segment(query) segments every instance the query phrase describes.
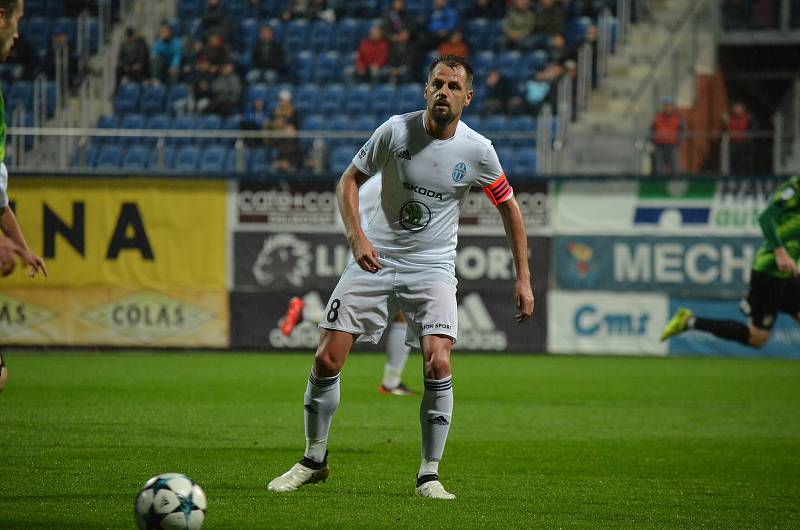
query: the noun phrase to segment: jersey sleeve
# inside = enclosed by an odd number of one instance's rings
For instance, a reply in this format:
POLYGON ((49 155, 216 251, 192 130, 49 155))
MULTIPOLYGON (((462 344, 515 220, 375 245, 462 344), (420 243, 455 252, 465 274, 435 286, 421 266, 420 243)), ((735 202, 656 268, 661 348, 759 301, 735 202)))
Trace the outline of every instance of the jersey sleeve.
POLYGON ((388 120, 378 127, 370 138, 353 158, 352 163, 358 170, 367 175, 372 176, 381 171, 389 158, 392 133, 392 121, 388 120))
POLYGON ((6 165, 4 163, 0 163, 0 213, 9 205, 9 200, 7 192, 8 173, 6 165))
POLYGON ((779 219, 787 212, 800 210, 800 179, 794 177, 788 181, 777 190, 770 201, 767 208, 760 214, 758 220, 766 241, 767 247, 771 250, 785 245, 780 237, 778 229, 779 219))
POLYGON ((480 163, 480 174, 475 184, 482 187, 489 200, 495 205, 505 202, 513 197, 513 190, 505 175, 496 152, 493 146, 489 145, 483 158, 480 163))

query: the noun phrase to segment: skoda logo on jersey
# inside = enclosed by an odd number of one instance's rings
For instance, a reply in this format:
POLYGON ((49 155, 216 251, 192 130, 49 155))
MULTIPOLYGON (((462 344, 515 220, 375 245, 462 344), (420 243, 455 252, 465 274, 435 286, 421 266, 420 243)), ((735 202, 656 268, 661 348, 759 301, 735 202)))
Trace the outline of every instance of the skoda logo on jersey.
POLYGON ((431 218, 431 212, 429 207, 423 203, 418 201, 408 201, 401 207, 399 222, 405 229, 414 232, 418 232, 424 230, 430 222, 431 218))
POLYGON ((467 169, 465 163, 461 162, 456 164, 453 170, 452 175, 454 182, 459 182, 465 178, 467 169))

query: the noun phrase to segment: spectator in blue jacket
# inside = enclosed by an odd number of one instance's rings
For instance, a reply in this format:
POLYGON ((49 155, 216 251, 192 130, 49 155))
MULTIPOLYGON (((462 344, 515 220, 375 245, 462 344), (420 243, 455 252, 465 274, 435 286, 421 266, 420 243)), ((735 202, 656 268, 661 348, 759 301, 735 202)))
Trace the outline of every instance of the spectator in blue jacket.
POLYGON ((459 16, 457 11, 453 8, 447 5, 447 0, 434 0, 433 10, 428 21, 428 30, 432 37, 434 48, 443 42, 457 27, 459 22, 459 16))
POLYGON ((167 24, 162 24, 159 30, 159 37, 154 43, 151 50, 151 77, 162 82, 173 82, 177 81, 181 65, 182 45, 181 40, 173 35, 171 27, 167 24))

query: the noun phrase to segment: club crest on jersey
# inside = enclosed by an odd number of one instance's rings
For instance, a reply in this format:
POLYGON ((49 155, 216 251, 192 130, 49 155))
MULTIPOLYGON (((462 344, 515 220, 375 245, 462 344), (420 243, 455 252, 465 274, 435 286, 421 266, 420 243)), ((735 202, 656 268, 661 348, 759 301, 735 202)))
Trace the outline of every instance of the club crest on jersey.
POLYGON ((465 178, 467 170, 465 163, 461 162, 456 164, 453 170, 452 175, 454 182, 459 182, 465 178))
POLYGON ((431 212, 428 206, 421 202, 412 200, 407 202, 401 207, 399 221, 402 227, 413 232, 419 232, 425 229, 431 221, 431 212))

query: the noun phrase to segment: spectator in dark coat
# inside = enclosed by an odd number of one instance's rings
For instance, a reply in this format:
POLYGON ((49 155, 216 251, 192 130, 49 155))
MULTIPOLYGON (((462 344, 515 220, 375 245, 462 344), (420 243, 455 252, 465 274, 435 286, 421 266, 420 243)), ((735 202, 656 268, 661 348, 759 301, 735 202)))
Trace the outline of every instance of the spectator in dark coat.
POLYGON ((562 32, 565 18, 563 10, 561 6, 556 4, 554 0, 539 0, 539 7, 536 13, 534 28, 534 35, 539 36, 551 37, 562 32))
POLYGON ((284 70, 284 53, 281 43, 275 40, 272 28, 266 25, 261 27, 259 41, 255 43, 252 53, 252 69, 247 75, 247 82, 252 83, 262 81, 272 83, 276 82, 284 70))
POLYGON ((475 1, 465 14, 465 19, 482 18, 500 18, 504 16, 506 9, 506 3, 502 0, 475 0, 475 1))
POLYGON ((487 74, 484 92, 485 96, 482 105, 482 112, 486 115, 501 114, 507 112, 509 104, 514 96, 514 90, 511 82, 500 74, 498 70, 492 69, 487 74))
POLYGON ((214 33, 209 36, 207 45, 203 51, 203 54, 209 62, 212 75, 218 75, 221 71, 223 66, 231 62, 231 54, 230 50, 221 34, 214 33))
POLYGON ((200 18, 201 22, 200 27, 204 36, 206 37, 213 33, 217 33, 221 35, 227 40, 230 36, 230 24, 226 11, 223 7, 220 0, 207 0, 207 6, 200 18))
POLYGON ((216 113, 226 116, 233 114, 239 108, 242 92, 242 84, 231 62, 223 66, 222 73, 211 82, 211 104, 208 109, 209 112, 216 113))
POLYGON ((144 81, 149 75, 149 52, 147 44, 134 28, 128 27, 125 33, 125 39, 120 47, 118 56, 117 79, 118 83, 123 81, 140 82, 144 81))

